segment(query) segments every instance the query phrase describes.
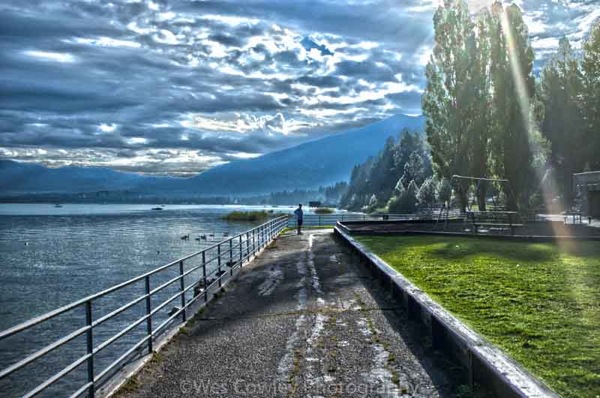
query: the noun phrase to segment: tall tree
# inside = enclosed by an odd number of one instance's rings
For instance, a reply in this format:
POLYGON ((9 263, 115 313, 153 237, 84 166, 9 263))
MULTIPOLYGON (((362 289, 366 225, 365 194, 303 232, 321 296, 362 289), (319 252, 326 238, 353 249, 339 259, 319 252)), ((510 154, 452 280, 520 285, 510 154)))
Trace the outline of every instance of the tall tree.
POLYGON ((600 21, 597 21, 592 28, 589 36, 583 46, 583 58, 582 62, 583 82, 582 98, 583 106, 583 112, 585 120, 585 132, 583 144, 587 149, 586 157, 586 169, 600 170, 600 62, 600 21))
MULTIPOLYGON (((477 19, 476 34, 468 44, 469 60, 471 64, 470 69, 470 83, 464 96, 468 112, 471 117, 467 126, 468 148, 469 176, 484 177, 488 175, 489 142, 491 133, 491 107, 490 84, 490 40, 488 20, 490 14, 486 11, 477 19)), ((480 211, 486 211, 486 201, 487 185, 479 183, 476 192, 478 207, 480 211)))
POLYGON ((498 175, 508 179, 515 195, 506 192, 508 209, 517 209, 519 203, 527 203, 533 175, 531 165, 533 159, 530 144, 530 138, 533 128, 531 101, 534 91, 535 83, 532 72, 534 56, 529 40, 529 34, 520 9, 514 4, 505 8, 497 1, 492 7, 492 11, 489 21, 491 43, 490 62, 494 128, 491 141, 491 156, 493 171, 498 175))
MULTIPOLYGON (((461 0, 447 0, 438 9, 434 16, 435 44, 432 55, 426 69, 427 84, 422 100, 423 112, 427 118, 425 129, 432 153, 432 158, 437 176, 448 178, 455 174, 484 176, 487 169, 487 147, 489 104, 488 98, 489 94, 487 75, 488 46, 485 33, 486 25, 482 23, 476 27, 472 20, 466 3, 461 0)), ((466 209, 468 185, 460 182, 455 188, 461 208, 466 209)))
POLYGON ((581 171, 585 164, 585 146, 581 145, 584 131, 583 126, 583 117, 579 97, 582 90, 582 78, 577 57, 575 55, 567 38, 560 38, 558 51, 542 70, 540 85, 540 98, 544 106, 544 113, 541 125, 542 132, 551 144, 551 161, 557 175, 563 196, 565 205, 569 207, 573 199, 572 182, 572 174, 577 171, 581 171))

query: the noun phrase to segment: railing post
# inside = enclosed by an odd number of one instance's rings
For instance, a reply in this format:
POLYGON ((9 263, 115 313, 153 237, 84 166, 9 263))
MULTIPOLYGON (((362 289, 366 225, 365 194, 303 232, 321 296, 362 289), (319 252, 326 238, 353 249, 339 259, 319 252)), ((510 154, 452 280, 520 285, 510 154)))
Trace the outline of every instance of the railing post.
POLYGON ((147 318, 146 320, 148 341, 148 352, 151 353, 153 352, 153 347, 152 326, 151 311, 152 311, 150 291, 150 276, 146 276, 145 279, 146 306, 146 314, 147 318))
POLYGON ((207 287, 208 289, 207 283, 206 264, 206 260, 205 251, 203 251, 202 254, 202 264, 203 278, 204 292, 204 296, 205 304, 207 301, 208 296, 207 293, 207 287))
POLYGON ((86 324, 89 328, 86 334, 87 340, 87 354, 91 356, 87 359, 87 364, 88 382, 92 383, 88 388, 88 397, 93 398, 95 394, 94 377, 94 367, 93 344, 93 333, 92 324, 93 320, 92 311, 92 301, 88 300, 85 305, 86 317, 86 324))
POLYGON ((242 267, 243 261, 243 250, 242 246, 243 242, 242 238, 242 234, 240 234, 239 239, 239 254, 240 268, 242 267))
POLYGON ((221 246, 219 243, 217 246, 217 253, 218 259, 217 257, 218 271, 218 284, 219 288, 222 287, 221 274, 221 246))
POLYGON ((230 238, 229 241, 229 258, 230 274, 232 277, 233 273, 233 253, 232 242, 233 238, 230 238))
POLYGON ((185 322, 187 321, 186 309, 185 308, 186 303, 185 294, 184 269, 184 265, 183 261, 179 261, 180 281, 180 289, 182 312, 182 321, 185 322))
MULTIPOLYGON (((247 245, 247 254, 249 257, 250 253, 250 243, 249 236, 250 238, 250 234, 248 231, 247 236, 247 241, 246 239, 247 245)), ((253 229, 252 232, 252 251, 254 251, 255 243, 255 229, 253 229)))

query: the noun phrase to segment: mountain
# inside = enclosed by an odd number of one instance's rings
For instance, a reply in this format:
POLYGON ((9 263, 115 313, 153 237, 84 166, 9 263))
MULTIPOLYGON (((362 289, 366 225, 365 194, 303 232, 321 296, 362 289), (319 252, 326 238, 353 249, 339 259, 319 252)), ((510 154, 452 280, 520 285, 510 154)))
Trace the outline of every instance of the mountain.
POLYGON ((120 191, 137 189, 147 184, 153 184, 160 180, 164 183, 175 178, 154 177, 133 173, 120 172, 108 168, 94 167, 79 167, 69 166, 57 168, 48 168, 37 164, 16 162, 8 160, 0 160, 0 194, 47 193, 72 193, 102 191, 120 191))
POLYGON ((181 186, 172 188, 179 190, 192 191, 204 194, 252 194, 297 189, 308 189, 333 184, 340 181, 348 181, 354 165, 362 163, 370 156, 376 155, 383 147, 388 137, 398 137, 400 132, 404 127, 415 131, 422 131, 424 126, 424 118, 397 115, 390 118, 359 128, 306 143, 287 149, 267 154, 257 158, 237 161, 210 169, 192 178, 181 181, 181 186))
POLYGON ((381 150, 388 137, 397 137, 403 128, 419 131, 423 131, 424 117, 396 116, 359 128, 306 143, 287 149, 267 154, 257 158, 236 161, 210 169, 196 176, 189 178, 157 177, 115 171, 107 168, 89 167, 75 167, 47 168, 39 165, 0 160, 0 195, 32 193, 70 193, 104 191, 131 191, 159 195, 211 196, 222 195, 248 195, 298 189, 309 189, 348 180, 354 165, 361 163, 381 150))

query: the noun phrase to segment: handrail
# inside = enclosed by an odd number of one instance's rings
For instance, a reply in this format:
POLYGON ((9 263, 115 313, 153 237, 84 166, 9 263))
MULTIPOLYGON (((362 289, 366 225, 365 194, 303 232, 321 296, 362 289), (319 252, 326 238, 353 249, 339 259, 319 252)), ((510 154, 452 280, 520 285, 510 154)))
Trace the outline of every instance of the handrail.
POLYGON ((76 397, 86 393, 90 397, 94 397, 97 389, 101 387, 113 377, 128 359, 143 352, 142 348, 147 345, 148 352, 153 352, 153 341, 161 336, 163 330, 181 316, 181 322, 186 322, 188 308, 203 296, 205 304, 211 299, 207 292, 222 285, 222 280, 229 272, 241 267, 262 249, 268 245, 288 224, 288 216, 282 216, 270 220, 254 228, 223 240, 213 245, 96 293, 36 317, 0 332, 0 341, 7 339, 82 306, 85 310, 85 325, 48 343, 42 348, 0 370, 0 381, 27 366, 32 366, 42 358, 56 349, 74 341, 79 336, 88 336, 85 343, 86 353, 29 391, 25 396, 36 396, 86 362, 88 375, 85 384, 72 387, 77 390, 70 396, 76 397), (97 375, 94 368, 94 356, 131 332, 146 322, 146 333, 137 342, 97 375), (93 315, 95 300, 142 281, 141 292, 132 299, 96 319, 93 315), (141 317, 132 317, 125 327, 111 330, 111 336, 102 342, 94 343, 94 328, 104 324, 131 308, 145 303, 145 314, 141 317), (154 304, 152 298, 169 286, 175 286, 178 292, 154 304), (178 276, 158 279, 158 284, 151 288, 151 278, 168 270, 175 270, 178 265, 178 276), (181 297, 180 308, 175 307, 162 321, 160 314, 172 303, 181 297), (194 258, 200 258, 200 265, 196 262, 186 270, 185 263, 194 258), (160 323, 157 327, 153 327, 153 321, 156 316, 160 323), (192 273, 201 271, 202 275, 193 277, 192 273), (211 269, 207 270, 208 264, 212 264, 211 269), (188 293, 193 289, 194 294, 188 293))

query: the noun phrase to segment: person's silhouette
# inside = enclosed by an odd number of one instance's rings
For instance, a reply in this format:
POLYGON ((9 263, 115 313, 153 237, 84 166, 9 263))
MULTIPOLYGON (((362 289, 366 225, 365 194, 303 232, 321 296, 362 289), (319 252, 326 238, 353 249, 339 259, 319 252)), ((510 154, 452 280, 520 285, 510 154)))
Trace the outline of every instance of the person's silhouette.
POLYGON ((302 204, 299 204, 299 207, 294 211, 295 217, 296 215, 297 227, 297 234, 302 234, 301 229, 303 222, 303 215, 302 204))

